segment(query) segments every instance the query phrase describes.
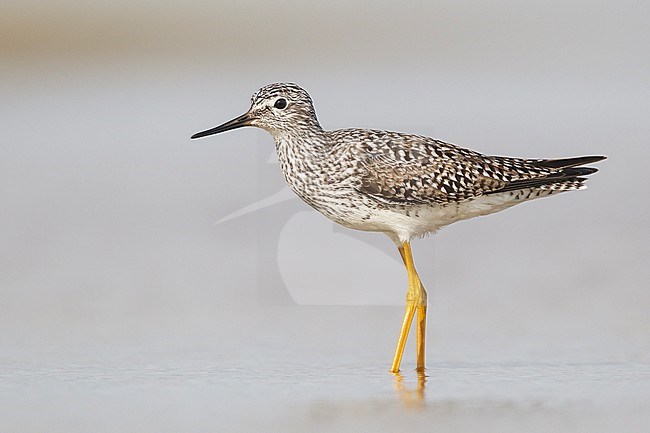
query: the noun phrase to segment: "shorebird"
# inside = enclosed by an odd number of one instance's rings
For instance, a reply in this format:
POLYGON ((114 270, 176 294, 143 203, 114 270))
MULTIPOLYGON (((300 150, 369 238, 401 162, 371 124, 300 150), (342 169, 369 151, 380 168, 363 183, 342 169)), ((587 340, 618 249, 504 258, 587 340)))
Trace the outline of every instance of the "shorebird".
POLYGON ((282 172, 289 186, 303 201, 334 222, 353 229, 385 233, 396 245, 407 270, 408 282, 405 312, 390 372, 398 373, 410 327, 416 316, 416 371, 423 372, 425 368, 425 338, 427 307, 427 293, 415 268, 410 245, 412 239, 432 233, 454 222, 497 212, 523 202, 567 191, 584 189, 586 177, 598 170, 584 165, 603 160, 605 156, 586 156, 558 159, 528 159, 486 155, 439 140, 424 136, 380 130, 354 128, 329 131, 322 128, 317 118, 311 97, 305 90, 293 83, 275 83, 263 87, 252 95, 250 107, 246 113, 214 128, 194 134, 193 139, 248 126, 264 129, 273 136, 282 172))

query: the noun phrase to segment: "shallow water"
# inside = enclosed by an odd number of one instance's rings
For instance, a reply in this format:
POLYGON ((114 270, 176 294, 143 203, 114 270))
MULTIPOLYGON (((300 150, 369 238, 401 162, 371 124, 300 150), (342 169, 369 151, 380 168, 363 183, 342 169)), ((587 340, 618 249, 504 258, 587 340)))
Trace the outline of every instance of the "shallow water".
POLYGON ((64 365, 50 363, 12 369, 11 377, 3 377, 3 431, 134 431, 142 428, 151 431, 199 430, 204 431, 338 431, 358 427, 365 431, 392 431, 402 425, 414 424, 420 427, 454 426, 463 431, 501 431, 505 428, 524 428, 528 431, 547 431, 548 425, 590 431, 642 431, 650 425, 648 390, 650 386, 648 366, 631 364, 430 364, 425 383, 421 388, 414 373, 405 373, 402 378, 392 376, 376 366, 356 367, 351 364, 319 367, 258 361, 220 366, 211 361, 185 360, 181 363, 158 359, 156 363, 126 362, 116 363, 71 362, 64 365))
POLYGON ((413 348, 408 345, 401 376, 387 372, 394 336, 382 323, 401 312, 395 308, 315 307, 262 308, 255 326, 241 326, 247 315, 225 316, 234 328, 209 330, 209 322, 189 327, 179 333, 177 328, 133 329, 130 337, 92 330, 78 331, 76 335, 54 335, 46 341, 28 337, 5 352, 0 367, 1 431, 39 432, 130 431, 176 432, 180 431, 249 432, 360 431, 391 432, 412 428, 416 431, 454 430, 459 432, 490 431, 646 431, 650 424, 650 364, 642 360, 606 361, 613 348, 601 340, 600 356, 578 354, 536 335, 514 340, 509 351, 518 355, 489 356, 501 344, 494 340, 459 336, 458 343, 430 338, 427 377, 419 377, 413 370, 413 348), (462 360, 463 344, 472 345, 476 360, 462 360), (531 356, 531 347, 536 347, 541 352, 531 356), (347 332, 346 324, 357 325, 347 332))

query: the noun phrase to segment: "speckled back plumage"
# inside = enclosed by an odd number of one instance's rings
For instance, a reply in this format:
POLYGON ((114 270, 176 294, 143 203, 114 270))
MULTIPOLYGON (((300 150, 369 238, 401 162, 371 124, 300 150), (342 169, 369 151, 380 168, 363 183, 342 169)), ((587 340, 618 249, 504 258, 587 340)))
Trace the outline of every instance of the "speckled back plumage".
POLYGON ((397 243, 431 232, 456 221, 499 211, 521 202, 559 192, 583 188, 586 175, 597 170, 579 166, 605 159, 600 156, 593 156, 553 160, 512 158, 486 155, 429 137, 386 131, 362 129, 323 130, 318 122, 310 95, 299 86, 289 83, 276 83, 264 87, 253 95, 250 110, 250 125, 265 129, 273 135, 283 174, 290 187, 306 202, 332 220, 355 229, 384 232, 397 243))

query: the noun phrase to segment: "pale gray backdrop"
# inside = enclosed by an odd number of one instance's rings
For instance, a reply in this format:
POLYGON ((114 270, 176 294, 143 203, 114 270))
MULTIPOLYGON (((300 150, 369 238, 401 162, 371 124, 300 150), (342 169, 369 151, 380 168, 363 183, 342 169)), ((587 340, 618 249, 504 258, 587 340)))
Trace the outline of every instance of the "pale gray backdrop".
MULTIPOLYGON (((119 425, 121 389, 93 405, 93 390, 84 390, 68 405, 59 398, 79 381, 103 387, 104 366, 122 371, 165 362, 167 352, 205 362, 221 378, 220 364, 242 365, 241 358, 258 360, 260 369, 337 363, 343 356, 350 371, 386 373, 400 320, 407 279, 392 243, 381 235, 352 232, 334 225, 285 192, 270 135, 250 128, 191 142, 189 136, 243 113, 257 87, 276 81, 294 81, 309 90, 324 128, 356 126, 406 131, 433 136, 491 154, 531 157, 555 157, 601 154, 608 156, 583 191, 532 202, 490 217, 457 224, 414 244, 416 264, 431 296, 428 364, 481 359, 504 362, 531 358, 545 362, 641 362, 647 379, 650 320, 648 198, 650 147, 650 40, 648 3, 628 1, 370 2, 155 2, 157 1, 66 2, 4 1, 0 15, 0 339, 6 393, 0 390, 0 401, 15 414, 0 418, 0 427, 34 432, 49 424, 73 429, 148 426, 185 430, 188 418, 206 430, 228 420, 231 430, 251 430, 241 419, 250 407, 249 394, 219 416, 162 397, 158 410, 170 419, 145 411, 119 425), (28 420, 27 408, 35 405, 51 416, 28 420), (70 380, 59 382, 61 368, 70 380), (70 364, 82 369, 65 373, 70 364)), ((277 416, 284 431, 323 428, 317 409, 306 407, 300 416, 268 414, 296 403, 288 396, 276 408, 259 396, 279 392, 271 387, 258 394, 261 424, 277 416)), ((351 414, 345 397, 307 393, 300 399, 342 399, 343 419, 351 414)), ((200 406, 226 397, 207 392, 187 398, 200 406)), ((479 418, 502 423, 483 408, 479 418)), ((650 407, 648 393, 633 400, 650 407)), ((413 353, 406 353, 406 368, 412 368, 413 353)), ((445 413, 452 426, 458 413, 445 413)))

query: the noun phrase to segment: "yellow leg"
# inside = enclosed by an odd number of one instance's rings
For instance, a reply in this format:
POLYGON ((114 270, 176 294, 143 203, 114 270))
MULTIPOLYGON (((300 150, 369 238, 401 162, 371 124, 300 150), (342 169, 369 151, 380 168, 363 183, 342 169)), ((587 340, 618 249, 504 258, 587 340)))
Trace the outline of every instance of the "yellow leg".
POLYGON ((399 373, 402 358, 404 349, 414 315, 415 311, 415 308, 409 305, 407 305, 405 314, 393 361, 391 369, 391 373, 399 373))
POLYGON ((395 373, 399 372, 403 352, 413 319, 417 310, 418 315, 416 338, 416 371, 423 372, 425 368, 425 338, 426 320, 427 294, 414 267, 410 245, 407 241, 398 249, 406 267, 409 281, 409 286, 406 298, 406 310, 391 370, 391 372, 395 373))
POLYGON ((426 320, 427 306, 421 306, 421 305, 417 307, 417 329, 416 340, 417 344, 416 351, 416 371, 420 372, 424 372, 425 368, 425 344, 426 340, 425 336, 426 332, 426 320))

